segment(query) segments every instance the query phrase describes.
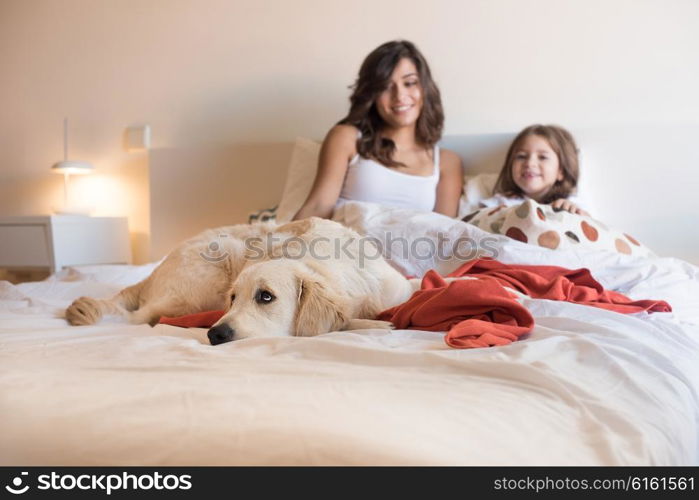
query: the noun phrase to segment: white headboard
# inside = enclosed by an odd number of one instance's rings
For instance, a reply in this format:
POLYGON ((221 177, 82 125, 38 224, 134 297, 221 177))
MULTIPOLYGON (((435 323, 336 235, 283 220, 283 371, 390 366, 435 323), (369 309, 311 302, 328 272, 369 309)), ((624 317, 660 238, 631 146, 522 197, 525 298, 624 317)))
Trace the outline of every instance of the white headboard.
MULTIPOLYGON (((679 257, 699 265, 699 125, 685 126, 635 126, 571 130, 581 150, 581 192, 594 209, 593 217, 630 234, 663 256, 679 257)), ((289 142, 227 145, 210 145, 193 148, 152 150, 150 158, 151 226, 152 258, 159 258, 180 241, 206 228, 246 222, 249 212, 276 205, 281 196, 293 143, 289 142)), ((441 145, 457 152, 463 159, 467 173, 499 172, 513 134, 480 134, 445 136, 441 145)))

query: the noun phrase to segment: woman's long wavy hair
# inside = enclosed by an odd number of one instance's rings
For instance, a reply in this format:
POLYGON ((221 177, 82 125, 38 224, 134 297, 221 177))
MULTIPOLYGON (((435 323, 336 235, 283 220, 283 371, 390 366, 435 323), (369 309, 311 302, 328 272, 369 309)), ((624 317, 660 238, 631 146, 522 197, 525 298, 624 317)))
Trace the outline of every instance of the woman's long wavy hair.
POLYGON ((563 180, 557 180, 540 201, 545 205, 561 198, 567 198, 574 193, 578 183, 579 173, 578 149, 572 134, 565 129, 555 125, 546 125, 536 124, 528 127, 521 131, 512 142, 507 153, 506 159, 493 190, 493 194, 502 194, 506 196, 520 197, 525 195, 520 187, 515 183, 512 173, 515 154, 523 141, 531 134, 545 138, 558 157, 560 169, 563 175, 563 180))
POLYGON ((423 95, 423 106, 416 124, 416 141, 426 149, 431 150, 441 137, 443 128, 444 116, 439 89, 433 80, 426 60, 413 43, 403 40, 384 43, 369 54, 362 63, 350 100, 351 104, 349 113, 339 124, 353 125, 362 133, 357 142, 357 151, 362 157, 374 159, 386 166, 404 166, 393 160, 395 145, 392 140, 381 137, 380 132, 386 123, 380 116, 375 103, 380 94, 388 87, 392 73, 399 62, 405 58, 410 59, 415 65, 418 73, 423 95))

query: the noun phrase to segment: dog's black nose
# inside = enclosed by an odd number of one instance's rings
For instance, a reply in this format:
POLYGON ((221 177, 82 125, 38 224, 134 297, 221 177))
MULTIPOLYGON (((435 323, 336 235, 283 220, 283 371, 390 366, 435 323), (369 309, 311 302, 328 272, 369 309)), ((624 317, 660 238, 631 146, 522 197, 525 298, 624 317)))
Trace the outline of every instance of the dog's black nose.
POLYGON ((235 332, 231 327, 224 323, 210 328, 207 335, 212 345, 216 345, 232 341, 234 336, 235 332))

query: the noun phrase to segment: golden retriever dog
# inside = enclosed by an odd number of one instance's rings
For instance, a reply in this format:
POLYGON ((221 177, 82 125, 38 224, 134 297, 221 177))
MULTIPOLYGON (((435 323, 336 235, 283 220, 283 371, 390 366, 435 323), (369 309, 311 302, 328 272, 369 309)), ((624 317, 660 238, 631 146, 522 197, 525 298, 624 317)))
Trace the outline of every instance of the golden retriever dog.
POLYGON ((183 243, 167 256, 148 278, 123 290, 110 300, 80 297, 66 311, 66 318, 71 325, 94 324, 105 314, 118 314, 133 323, 156 323, 161 316, 177 316, 209 310, 227 310, 226 314, 209 330, 209 340, 214 345, 234 340, 252 337, 289 335, 310 336, 335 330, 389 327, 387 322, 372 321, 377 313, 407 300, 419 284, 419 280, 407 280, 384 260, 374 245, 354 231, 333 221, 315 217, 278 226, 267 224, 230 226, 206 231, 183 243))
POLYGON ((70 325, 87 325, 97 323, 103 315, 118 315, 135 324, 147 323, 155 324, 161 316, 177 316, 225 308, 228 301, 228 291, 231 285, 246 263, 246 253, 245 242, 257 238, 263 238, 275 229, 274 224, 265 224, 228 226, 207 230, 182 243, 166 256, 162 263, 144 280, 119 292, 115 297, 106 300, 81 297, 75 300, 65 311, 65 316, 70 325))
POLYGON ((391 328, 390 322, 372 320, 381 311, 406 301, 419 284, 419 280, 407 280, 381 258, 368 260, 362 263, 360 258, 318 259, 311 257, 302 259, 283 258, 250 264, 243 269, 230 290, 231 299, 230 309, 208 332, 209 341, 214 345, 230 341, 254 337, 283 336, 313 336, 331 331, 373 328, 391 328))

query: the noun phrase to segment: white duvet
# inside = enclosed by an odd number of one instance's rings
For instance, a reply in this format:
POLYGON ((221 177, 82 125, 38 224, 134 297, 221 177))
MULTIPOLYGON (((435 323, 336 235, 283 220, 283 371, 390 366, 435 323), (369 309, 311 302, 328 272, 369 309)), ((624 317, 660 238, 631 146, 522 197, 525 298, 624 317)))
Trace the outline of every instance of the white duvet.
MULTIPOLYGON (((637 299, 665 299, 673 306, 674 313, 624 315, 585 306, 544 300, 523 299, 537 321, 532 333, 509 346, 459 351, 446 346, 440 333, 401 331, 336 332, 313 338, 250 339, 213 347, 206 340, 206 330, 126 325, 107 321, 92 327, 68 327, 54 312, 80 295, 107 296, 147 275, 153 266, 104 266, 65 271, 44 282, 16 285, 0 281, 0 465, 205 465, 266 464, 652 465, 699 464, 699 269, 676 259, 640 259, 605 253, 551 251, 485 233, 472 226, 439 215, 384 209, 368 204, 347 203, 335 217, 373 237, 405 238, 417 246, 468 237, 505 263, 550 264, 572 268, 587 267, 602 284, 637 299)), ((460 264, 447 250, 441 259, 392 254, 392 262, 406 274, 420 276, 430 267, 446 273, 460 264)))

